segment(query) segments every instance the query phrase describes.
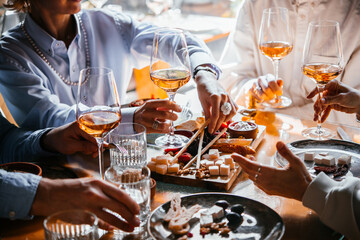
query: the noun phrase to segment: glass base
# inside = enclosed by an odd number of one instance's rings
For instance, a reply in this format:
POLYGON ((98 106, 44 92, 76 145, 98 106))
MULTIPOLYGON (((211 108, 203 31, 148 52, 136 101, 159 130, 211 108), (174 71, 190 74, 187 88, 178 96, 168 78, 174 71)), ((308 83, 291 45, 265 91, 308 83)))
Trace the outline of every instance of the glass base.
POLYGON ((311 127, 313 128, 309 128, 302 131, 302 134, 305 138, 317 140, 328 140, 334 138, 335 134, 334 132, 329 129, 325 128, 320 128, 320 132, 319 129, 316 127, 311 127))
POLYGON ((292 100, 289 98, 285 96, 279 96, 277 100, 274 99, 272 100, 260 103, 258 104, 261 106, 267 108, 273 108, 277 109, 280 108, 284 108, 288 107, 292 104, 292 100))
POLYGON ((178 148, 182 147, 188 142, 189 138, 182 135, 168 135, 167 133, 167 135, 160 137, 155 140, 155 143, 157 146, 169 148, 178 148))

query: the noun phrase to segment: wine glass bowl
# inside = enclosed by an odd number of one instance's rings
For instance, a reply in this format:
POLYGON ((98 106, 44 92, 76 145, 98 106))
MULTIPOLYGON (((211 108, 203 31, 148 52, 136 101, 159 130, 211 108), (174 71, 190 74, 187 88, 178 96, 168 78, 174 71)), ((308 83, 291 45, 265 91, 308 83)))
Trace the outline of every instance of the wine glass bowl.
POLYGON ((80 77, 78 89, 76 108, 76 116, 78 125, 82 130, 95 138, 98 145, 100 175, 104 180, 102 153, 102 146, 104 137, 113 129, 117 127, 121 119, 119 94, 118 94, 116 84, 112 70, 108 68, 101 68, 93 67, 91 68, 87 68, 80 71, 80 77))
MULTIPOLYGON (((342 73, 344 66, 341 37, 339 23, 335 21, 324 20, 320 21, 315 21, 310 23, 307 32, 303 56, 302 69, 303 74, 315 82, 318 89, 318 100, 322 99, 322 93, 321 91, 328 82, 336 78, 342 73)), ((333 131, 321 127, 321 112, 319 112, 317 127, 305 129, 302 133, 303 137, 321 140, 326 140, 336 136, 333 131)))
MULTIPOLYGON (((178 89, 185 85, 190 79, 191 75, 190 70, 190 59, 184 32, 180 29, 166 28, 161 28, 155 32, 152 49, 150 64, 150 77, 154 84, 166 91, 170 101, 174 101, 175 95, 178 89)), ((155 144, 164 147, 180 147, 186 144, 188 138, 181 135, 175 135, 174 132, 173 122, 171 122, 170 133, 155 140, 155 144)))
MULTIPOLYGON (((270 8, 264 10, 263 13, 261 25, 259 33, 259 37, 258 46, 262 54, 271 60, 274 68, 275 81, 279 79, 278 72, 279 64, 280 60, 290 54, 293 48, 293 40, 292 31, 290 27, 288 9, 284 8, 270 8)), ((260 103, 266 107, 277 108, 282 108, 290 106, 292 102, 288 97, 276 95, 274 99, 260 103)))

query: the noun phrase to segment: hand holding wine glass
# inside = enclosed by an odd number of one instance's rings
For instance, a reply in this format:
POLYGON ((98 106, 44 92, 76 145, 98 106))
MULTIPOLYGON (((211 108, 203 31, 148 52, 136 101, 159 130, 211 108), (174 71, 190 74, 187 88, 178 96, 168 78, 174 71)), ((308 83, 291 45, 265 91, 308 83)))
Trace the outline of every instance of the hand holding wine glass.
MULTIPOLYGON (((154 84, 166 91, 170 101, 173 101, 177 90, 187 83, 190 79, 191 75, 190 70, 190 61, 185 36, 182 30, 167 28, 162 28, 155 32, 153 43, 150 65, 150 76, 154 84)), ((173 147, 180 147, 186 144, 188 138, 181 135, 175 135, 174 132, 173 122, 171 121, 170 134, 164 136, 156 139, 155 143, 160 146, 173 147)), ((157 120, 161 122, 161 119, 157 120)))
MULTIPOLYGON (((309 25, 305 43, 303 58, 303 63, 302 70, 305 75, 313 80, 317 84, 318 102, 322 99, 322 93, 325 86, 328 82, 334 79, 342 73, 344 63, 339 23, 335 21, 322 20, 324 21, 319 21, 311 22, 309 25)), ((318 121, 317 127, 306 129, 302 132, 304 137, 324 140, 332 138, 335 134, 330 130, 321 127, 321 115, 324 109, 318 109, 319 116, 316 118, 318 121)))
POLYGON ((288 9, 284 8, 270 8, 264 10, 259 34, 259 39, 258 43, 261 53, 272 61, 274 68, 275 82, 273 87, 269 82, 268 86, 264 86, 265 84, 257 84, 255 89, 265 94, 259 94, 259 96, 270 96, 272 100, 268 100, 262 105, 273 108, 283 108, 288 106, 292 103, 291 99, 282 95, 278 88, 283 87, 276 85, 279 78, 278 73, 279 64, 280 60, 290 54, 293 48, 293 42, 292 31, 290 27, 288 9), (269 94, 268 92, 273 92, 273 94, 269 94), (272 95, 276 95, 274 99, 272 95))
POLYGON ((102 155, 103 138, 113 129, 118 126, 121 119, 119 94, 118 94, 116 84, 112 70, 108 68, 87 68, 82 70, 81 70, 78 90, 76 110, 77 121, 81 129, 96 139, 98 145, 99 157, 99 167, 101 178, 104 179, 104 169, 102 155))

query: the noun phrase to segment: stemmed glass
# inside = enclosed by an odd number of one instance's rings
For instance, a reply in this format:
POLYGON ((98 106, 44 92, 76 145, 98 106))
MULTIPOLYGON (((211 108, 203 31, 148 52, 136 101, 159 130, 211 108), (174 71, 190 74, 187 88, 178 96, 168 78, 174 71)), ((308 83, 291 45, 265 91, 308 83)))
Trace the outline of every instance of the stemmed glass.
POLYGON ((90 67, 92 68, 87 68, 80 71, 80 77, 78 89, 76 109, 76 115, 78 124, 81 129, 96 139, 98 145, 99 161, 99 167, 101 178, 104 179, 104 166, 102 152, 104 137, 113 129, 118 126, 121 119, 120 106, 120 101, 113 73, 111 69, 107 68, 102 68, 90 67))
MULTIPOLYGON (((259 34, 259 38, 258 43, 261 53, 272 61, 274 69, 275 81, 279 78, 278 74, 279 62, 292 51, 293 47, 293 40, 292 31, 290 27, 288 9, 284 8, 270 8, 263 11, 262 20, 259 34)), ((274 108, 281 108, 288 107, 293 102, 288 97, 275 95, 275 99, 262 103, 263 106, 274 108)))
POLYGON ((173 4, 173 0, 146 0, 146 4, 149 9, 157 16, 159 15, 170 8, 173 4))
MULTIPOLYGON (((190 69, 190 62, 188 50, 184 32, 180 29, 162 28, 155 32, 152 49, 150 65, 150 77, 154 84, 166 91, 170 101, 173 101, 177 90, 188 82, 191 76, 190 69)), ((174 129, 173 122, 171 122, 170 133, 164 136, 157 138, 155 142, 156 145, 164 147, 180 147, 186 144, 188 138, 184 136, 174 134, 174 129)))
MULTIPOLYGON (((302 70, 304 75, 316 82, 319 91, 318 98, 322 99, 322 94, 319 90, 323 89, 327 82, 331 81, 341 74, 344 64, 342 46, 339 23, 335 21, 322 20, 324 21, 319 21, 311 22, 308 28, 303 55, 302 70)), ((329 139, 335 136, 335 133, 328 129, 321 127, 321 122, 320 111, 318 119, 317 127, 305 129, 302 133, 303 136, 309 138, 323 140, 329 139)))

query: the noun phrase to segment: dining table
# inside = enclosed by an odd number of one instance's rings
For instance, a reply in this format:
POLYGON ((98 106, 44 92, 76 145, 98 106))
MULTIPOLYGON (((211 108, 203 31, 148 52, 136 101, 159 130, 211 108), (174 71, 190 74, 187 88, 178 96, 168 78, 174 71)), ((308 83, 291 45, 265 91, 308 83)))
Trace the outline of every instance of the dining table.
MULTIPOLYGON (((225 192, 254 200, 266 205, 272 209, 281 216, 285 226, 285 231, 282 239, 345 239, 342 235, 329 228, 321 222, 318 215, 312 210, 303 206, 301 202, 296 200, 278 196, 272 196, 267 194, 261 190, 250 180, 245 172, 241 172, 229 190, 225 192)), ((286 143, 290 143, 299 140, 304 139, 301 134, 302 129, 317 125, 310 119, 301 119, 271 110, 263 111, 258 110, 255 120, 257 124, 266 126, 266 131, 262 140, 256 150, 255 159, 265 165, 270 165, 276 167, 280 167, 275 160, 276 150, 275 145, 277 141, 282 141, 286 143)), ((59 156, 51 159, 38 159, 37 163, 43 168, 43 177, 58 178, 99 177, 97 160, 78 154, 76 155, 63 157, 59 156)), ((14 220, 0 219, 0 239, 5 240, 25 239, 29 240, 36 239, 44 239, 44 234, 43 225, 44 217, 36 216, 29 220, 14 220)), ((175 193, 179 193, 183 196, 197 193, 221 191, 199 187, 187 186, 157 181, 155 195, 151 202, 151 209, 154 210, 163 204, 171 200, 175 193)), ((349 136, 352 142, 360 143, 360 129, 356 125, 352 126, 326 122, 322 125, 334 131, 340 126, 349 136)), ((147 157, 149 159, 155 155, 162 153, 159 149, 148 147, 147 157)), ((191 100, 192 117, 196 117, 196 109, 201 109, 199 103, 194 104, 191 100)), ((190 99, 184 95, 180 94, 176 101, 186 101, 190 99)), ((101 239, 111 239, 110 234, 104 234, 101 239)), ((109 154, 105 152, 105 158, 108 159, 109 154)), ((235 118, 243 118, 239 114, 235 118)), ((334 138, 339 139, 339 135, 334 138)))

